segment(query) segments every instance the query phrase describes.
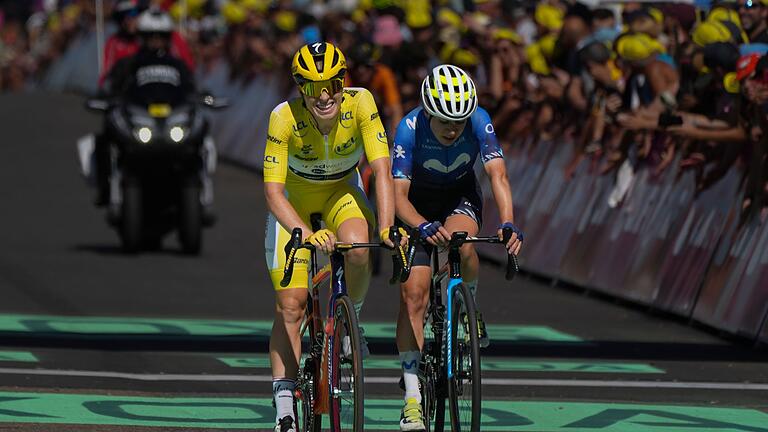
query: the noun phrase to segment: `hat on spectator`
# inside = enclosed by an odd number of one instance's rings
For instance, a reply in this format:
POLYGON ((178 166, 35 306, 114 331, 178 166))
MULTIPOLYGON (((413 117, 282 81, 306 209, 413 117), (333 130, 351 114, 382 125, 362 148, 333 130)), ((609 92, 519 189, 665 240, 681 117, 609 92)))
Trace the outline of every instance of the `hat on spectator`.
POLYGON ((733 36, 727 27, 722 23, 718 21, 705 21, 696 26, 692 34, 692 39, 695 44, 703 47, 711 43, 720 42, 727 42, 732 40, 733 36))
POLYGON ((382 46, 396 46, 403 42, 403 36, 397 18, 391 15, 385 15, 376 19, 374 26, 373 42, 382 46))
POLYGON ((188 0, 185 2, 178 1, 172 5, 168 11, 171 16, 176 20, 180 20, 183 15, 199 18, 205 14, 203 8, 205 5, 205 0, 188 0))
POLYGON ((438 9, 437 20, 438 24, 458 28, 463 28, 463 22, 461 16, 451 9, 446 7, 438 9))
POLYGON ((404 3, 403 8, 405 12, 405 24, 411 28, 417 29, 426 27, 432 24, 432 10, 430 2, 427 0, 411 0, 404 3))
POLYGON ((622 58, 629 61, 639 61, 644 60, 657 53, 662 53, 665 51, 663 46, 657 41, 648 35, 643 33, 636 33, 634 34, 626 34, 619 37, 615 43, 615 49, 617 54, 622 58))
POLYGON ((523 40, 521 36, 511 29, 506 27, 496 28, 492 33, 493 40, 508 40, 515 44, 522 44, 523 40))
POLYGON ((240 4, 233 1, 228 1, 222 5, 221 12, 225 20, 229 24, 238 24, 244 22, 247 18, 247 10, 242 6, 240 4))
POLYGON ((562 10, 556 7, 546 4, 541 3, 535 8, 534 17, 536 23, 550 30, 555 31, 560 29, 563 25, 563 20, 564 14, 562 10))
POLYGON ((295 12, 287 10, 283 10, 278 12, 274 15, 273 20, 277 28, 285 32, 294 32, 296 29, 297 21, 297 17, 295 12))
POLYGON ((454 51, 451 57, 451 63, 457 66, 466 68, 475 66, 479 64, 479 58, 472 51, 465 49, 459 49, 454 51))
POLYGON ((244 7, 247 10, 254 11, 260 13, 265 13, 269 9, 271 1, 269 0, 240 0, 240 5, 244 7))

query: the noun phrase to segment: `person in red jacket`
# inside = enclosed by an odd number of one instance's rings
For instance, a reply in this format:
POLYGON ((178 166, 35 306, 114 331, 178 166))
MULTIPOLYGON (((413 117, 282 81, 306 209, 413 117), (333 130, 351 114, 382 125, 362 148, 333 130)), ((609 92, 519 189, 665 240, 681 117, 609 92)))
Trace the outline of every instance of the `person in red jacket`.
MULTIPOLYGON (((103 63, 99 80, 99 88, 103 85, 105 79, 115 64, 120 60, 134 55, 138 52, 140 44, 137 34, 137 17, 143 8, 138 0, 121 0, 114 7, 113 18, 118 24, 119 30, 107 40, 104 49, 103 63)), ((178 32, 173 32, 171 36, 171 55, 183 61, 192 72, 195 68, 195 63, 187 43, 178 32)))

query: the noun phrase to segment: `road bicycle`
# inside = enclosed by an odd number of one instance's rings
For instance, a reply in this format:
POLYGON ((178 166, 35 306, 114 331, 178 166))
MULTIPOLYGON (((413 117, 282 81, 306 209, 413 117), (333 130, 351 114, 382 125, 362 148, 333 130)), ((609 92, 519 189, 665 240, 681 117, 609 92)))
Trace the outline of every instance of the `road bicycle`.
MULTIPOLYGON (((281 286, 286 287, 290 282, 293 271, 295 254, 301 249, 309 249, 311 253, 311 286, 304 321, 301 328, 302 339, 306 335, 309 340, 309 347, 304 351, 307 355, 299 372, 295 395, 295 414, 300 431, 317 432, 321 431, 322 415, 329 414, 331 431, 363 431, 364 415, 364 381, 359 324, 353 303, 348 295, 344 274, 344 253, 352 249, 365 248, 390 248, 383 243, 336 243, 334 251, 330 256, 330 263, 318 271, 315 246, 302 242, 302 232, 300 228, 295 228, 285 249, 287 259, 281 286), (327 317, 324 323, 320 308, 320 290, 327 290, 330 294, 327 317)), ((393 255, 393 273, 390 284, 406 281, 410 271, 404 249, 396 246, 393 255)), ((401 235, 397 230, 391 230, 390 241, 399 246, 401 235)), ((319 216, 313 214, 311 220, 315 232, 320 226, 319 216)))
MULTIPOLYGON (((481 367, 476 305, 469 289, 462 281, 460 247, 467 243, 487 243, 505 245, 514 231, 508 228, 503 230, 502 241, 497 237, 469 237, 466 232, 454 232, 448 244, 448 261, 440 267, 438 253, 432 253, 433 275, 431 281, 429 301, 424 323, 431 329, 432 338, 428 341, 426 331, 419 372, 422 395, 422 405, 427 431, 443 432, 445 425, 445 407, 447 398, 450 414, 450 429, 455 432, 480 432, 481 410, 481 367), (445 304, 443 300, 442 287, 447 278, 447 283, 445 304)), ((505 278, 510 281, 520 269, 515 255, 508 255, 505 278)), ((418 235, 415 230, 411 236, 418 235)))

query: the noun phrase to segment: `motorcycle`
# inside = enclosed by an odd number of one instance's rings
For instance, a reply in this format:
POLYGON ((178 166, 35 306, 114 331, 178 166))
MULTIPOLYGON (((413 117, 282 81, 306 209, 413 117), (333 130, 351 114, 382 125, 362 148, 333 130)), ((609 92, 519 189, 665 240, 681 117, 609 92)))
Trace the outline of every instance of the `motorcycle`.
MULTIPOLYGON (((212 226, 214 218, 210 209, 213 201, 212 175, 216 165, 216 149, 212 138, 208 134, 208 123, 200 107, 219 109, 227 106, 227 101, 203 94, 199 99, 187 100, 179 104, 158 103, 138 104, 123 100, 89 99, 86 103, 87 109, 105 113, 105 138, 109 156, 109 195, 107 221, 118 230, 124 252, 135 253, 142 249, 159 249, 165 235, 175 230, 184 253, 195 255, 201 251, 203 226, 212 226)), ((82 173, 90 183, 96 184, 96 138, 92 134, 78 140, 78 150, 82 173)))

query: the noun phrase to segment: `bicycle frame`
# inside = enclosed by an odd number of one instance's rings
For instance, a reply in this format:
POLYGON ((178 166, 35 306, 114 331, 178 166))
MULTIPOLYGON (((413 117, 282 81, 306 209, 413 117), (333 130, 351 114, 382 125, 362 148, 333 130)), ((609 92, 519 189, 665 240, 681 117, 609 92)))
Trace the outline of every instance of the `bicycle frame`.
MULTIPOLYGON (((448 380, 453 377, 452 363, 450 360, 452 357, 452 327, 454 324, 452 319, 453 297, 456 286, 463 282, 461 276, 459 245, 449 249, 448 262, 437 273, 433 278, 432 282, 436 296, 435 300, 436 304, 440 304, 442 295, 441 288, 441 283, 446 277, 450 275, 446 291, 446 300, 445 319, 446 325, 443 329, 447 338, 446 341, 446 372, 448 380)), ((433 253, 433 263, 436 269, 439 261, 438 253, 433 253)))

